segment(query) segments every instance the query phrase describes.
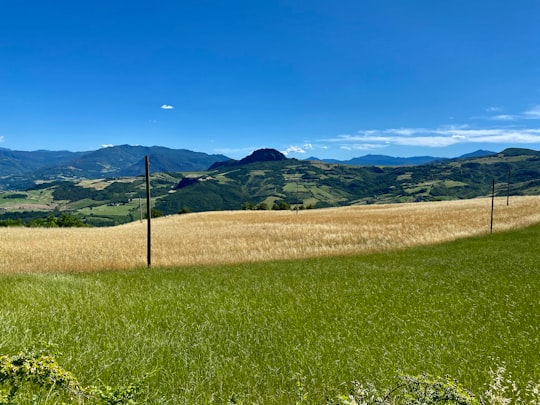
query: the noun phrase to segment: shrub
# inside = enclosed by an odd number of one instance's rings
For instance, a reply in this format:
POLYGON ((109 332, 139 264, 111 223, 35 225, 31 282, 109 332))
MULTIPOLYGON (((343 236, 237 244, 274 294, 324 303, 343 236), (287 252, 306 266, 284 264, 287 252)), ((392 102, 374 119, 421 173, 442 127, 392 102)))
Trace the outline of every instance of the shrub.
POLYGON ((337 401, 329 401, 329 404, 336 405, 391 405, 395 404, 414 405, 428 405, 441 403, 456 405, 479 405, 482 403, 475 396, 464 388, 456 381, 448 376, 442 377, 433 377, 426 374, 418 376, 399 375, 395 386, 389 389, 381 391, 372 384, 362 384, 357 381, 353 382, 353 387, 348 395, 342 395, 338 397, 337 401))
POLYGON ((1 227, 22 226, 23 224, 21 220, 19 219, 7 219, 5 220, 0 220, 0 227, 1 227))
POLYGON ((77 403, 81 403, 85 400, 95 403, 112 404, 135 404, 135 398, 140 389, 140 384, 131 384, 126 387, 115 388, 107 386, 83 386, 72 373, 62 368, 53 356, 47 354, 44 350, 23 352, 12 356, 4 355, 0 357, 0 405, 14 404, 24 402, 23 398, 31 397, 32 403, 36 403, 42 393, 46 393, 46 402, 50 399, 65 399, 66 396, 77 403))
POLYGON ((255 208, 254 204, 250 201, 246 201, 248 202, 244 202, 241 206, 241 209, 244 210, 252 210, 255 208))
POLYGON ((291 205, 284 201, 279 200, 281 201, 276 201, 273 205, 272 210, 289 210, 291 205))
POLYGON ((267 210, 268 208, 268 207, 267 203, 263 202, 262 202, 258 204, 257 204, 255 208, 257 210, 267 210))
POLYGON ((348 395, 340 395, 334 400, 327 400, 328 405, 421 405, 445 404, 460 405, 533 405, 540 404, 540 382, 529 381, 524 388, 520 389, 517 384, 512 378, 511 373, 506 373, 505 363, 491 371, 491 379, 486 392, 482 395, 474 395, 451 377, 435 377, 425 374, 418 376, 398 375, 395 386, 385 390, 380 390, 372 383, 362 384, 357 381, 352 382, 352 387, 348 395))

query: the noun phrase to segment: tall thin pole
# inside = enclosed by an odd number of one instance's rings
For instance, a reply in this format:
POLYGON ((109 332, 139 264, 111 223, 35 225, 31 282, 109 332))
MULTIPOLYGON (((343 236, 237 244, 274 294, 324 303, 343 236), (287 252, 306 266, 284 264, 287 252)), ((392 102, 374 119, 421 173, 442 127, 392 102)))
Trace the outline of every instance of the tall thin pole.
POLYGON ((491 214, 491 220, 490 229, 490 233, 492 233, 493 229, 493 225, 494 207, 495 187, 495 179, 493 179, 492 182, 492 195, 491 214))
POLYGON ((298 191, 298 179, 296 182, 296 212, 298 215, 299 208, 298 191))
POLYGON ((147 267, 150 268, 151 266, 151 209, 150 190, 149 167, 149 157, 147 156, 145 157, 146 175, 146 189, 147 211, 147 267))
POLYGON ((511 170, 509 167, 508 173, 507 190, 507 207, 509 204, 510 188, 510 182, 511 170))

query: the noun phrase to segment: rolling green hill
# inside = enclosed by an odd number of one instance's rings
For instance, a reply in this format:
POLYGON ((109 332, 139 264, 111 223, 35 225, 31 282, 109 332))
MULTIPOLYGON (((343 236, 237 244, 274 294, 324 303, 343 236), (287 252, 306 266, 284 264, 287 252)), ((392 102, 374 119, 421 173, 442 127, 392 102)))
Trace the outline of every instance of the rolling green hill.
MULTIPOLYGON (((151 188, 155 215, 193 211, 252 209, 300 209, 347 205, 463 199, 491 195, 493 179, 496 183, 496 195, 534 195, 540 193, 540 152, 526 149, 508 149, 494 155, 448 160, 413 166, 356 166, 314 161, 304 161, 286 158, 277 151, 261 150, 239 161, 232 160, 213 165, 209 171, 181 171, 174 173, 159 173, 159 161, 151 164, 152 171, 151 188)), ((90 225, 112 225, 140 219, 140 199, 145 197, 145 184, 142 176, 78 181, 42 181, 23 191, 0 193, 0 220, 28 222, 35 218, 69 212, 90 225)))
POLYGON ((228 209, 273 207, 275 203, 283 202, 294 208, 321 207, 358 204, 406 202, 472 198, 489 195, 492 190, 492 179, 496 180, 496 190, 499 195, 508 192, 508 180, 510 175, 510 193, 514 195, 538 194, 540 187, 540 152, 521 149, 511 149, 492 156, 458 159, 413 166, 388 167, 372 166, 354 166, 313 161, 301 161, 293 159, 273 159, 268 161, 234 162, 227 164, 215 164, 212 170, 196 175, 189 175, 190 182, 180 182, 173 192, 156 201, 156 207, 164 212, 171 213, 188 206, 192 211, 204 211, 210 209, 228 209))

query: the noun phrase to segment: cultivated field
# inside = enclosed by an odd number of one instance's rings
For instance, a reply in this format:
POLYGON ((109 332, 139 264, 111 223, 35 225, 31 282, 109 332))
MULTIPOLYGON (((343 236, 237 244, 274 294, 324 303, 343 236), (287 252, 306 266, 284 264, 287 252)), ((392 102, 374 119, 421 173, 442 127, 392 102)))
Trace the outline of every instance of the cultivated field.
MULTIPOLYGON (((167 266, 255 262, 280 259, 293 259, 366 253, 437 243, 490 232, 491 198, 458 201, 385 205, 358 206, 304 211, 238 211, 191 214, 156 219, 152 223, 152 265, 167 266)), ((31 228, 0 228, 0 273, 87 271, 141 267, 146 265, 146 223, 136 222, 109 228, 59 228, 55 229, 31 228)), ((540 221, 540 196, 528 197, 512 197, 508 207, 505 198, 495 199, 494 232, 523 227, 540 221)))

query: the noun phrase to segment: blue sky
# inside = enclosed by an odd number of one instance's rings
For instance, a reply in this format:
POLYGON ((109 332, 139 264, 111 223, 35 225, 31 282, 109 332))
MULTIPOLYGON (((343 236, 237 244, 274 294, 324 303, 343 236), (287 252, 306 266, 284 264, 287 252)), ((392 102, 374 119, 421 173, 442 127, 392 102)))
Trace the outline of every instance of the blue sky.
POLYGON ((0 147, 18 150, 44 149, 81 151, 121 144, 165 146, 226 155, 238 159, 261 147, 275 148, 297 158, 316 157, 346 159, 367 154, 456 156, 479 149, 498 151, 508 147, 540 148, 540 4, 539 0, 488 1, 380 0, 328 1, 310 0, 222 1, 102 0, 84 1, 0 0, 0 147))

